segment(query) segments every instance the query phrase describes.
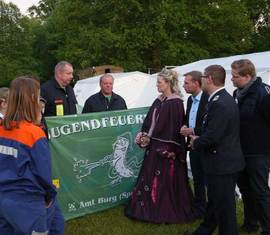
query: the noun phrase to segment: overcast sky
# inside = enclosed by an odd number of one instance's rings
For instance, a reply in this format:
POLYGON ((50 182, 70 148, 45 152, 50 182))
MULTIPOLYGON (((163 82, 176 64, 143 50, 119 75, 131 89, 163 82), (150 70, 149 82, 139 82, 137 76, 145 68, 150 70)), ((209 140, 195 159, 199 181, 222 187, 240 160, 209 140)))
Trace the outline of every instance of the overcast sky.
POLYGON ((18 6, 20 10, 23 14, 25 14, 28 8, 33 5, 37 4, 40 1, 38 0, 3 0, 8 3, 9 2, 11 2, 18 6))

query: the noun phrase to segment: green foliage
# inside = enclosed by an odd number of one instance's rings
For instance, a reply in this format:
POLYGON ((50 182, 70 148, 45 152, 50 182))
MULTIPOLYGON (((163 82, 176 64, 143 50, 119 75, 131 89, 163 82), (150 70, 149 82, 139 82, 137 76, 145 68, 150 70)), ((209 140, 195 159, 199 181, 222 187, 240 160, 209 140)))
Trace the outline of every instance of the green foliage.
POLYGON ((254 30, 251 36, 253 45, 252 47, 252 51, 256 52, 269 50, 270 46, 270 0, 243 0, 248 10, 248 14, 253 23, 254 30))
POLYGON ((40 0, 37 6, 33 6, 29 9, 30 17, 22 16, 16 6, 12 4, 7 4, 0 0, 1 6, 0 29, 0 68, 3 72, 1 78, 0 85, 7 84, 11 79, 20 74, 33 73, 38 75, 45 80, 52 76, 55 63, 60 60, 68 60, 73 64, 76 70, 99 65, 110 64, 123 66, 126 71, 140 70, 145 71, 149 68, 159 69, 165 65, 180 65, 201 59, 239 54, 255 51, 269 50, 270 46, 269 14, 270 10, 269 4, 270 0, 220 0, 216 1, 210 0, 164 0, 160 1, 138 0, 93 0, 89 1, 83 0, 40 0))
POLYGON ((246 11, 242 3, 238 1, 206 1, 199 4, 195 1, 175 1, 171 0, 157 1, 146 1, 134 0, 130 1, 116 0, 85 1, 81 0, 62 0, 60 4, 56 4, 53 12, 47 20, 45 27, 54 28, 49 33, 53 40, 48 39, 48 45, 51 46, 58 42, 55 55, 58 60, 65 59, 74 63, 76 68, 83 68, 87 66, 106 64, 115 64, 123 66, 127 70, 145 70, 149 67, 160 69, 164 65, 177 65, 203 58, 228 55, 245 52, 250 46, 250 41, 247 36, 252 30, 251 23, 246 15, 246 11))
POLYGON ((32 57, 31 41, 34 35, 31 32, 31 23, 28 18, 22 16, 17 7, 13 4, 7 4, 1 0, 0 1, 0 7, 1 11, 0 20, 0 67, 1 73, 0 86, 7 86, 11 80, 17 76, 24 74, 29 74, 34 72, 35 63, 32 57))
POLYGON ((36 18, 42 19, 46 19, 52 12, 53 11, 56 4, 57 0, 40 0, 37 5, 34 5, 29 8, 28 11, 31 17, 36 18))

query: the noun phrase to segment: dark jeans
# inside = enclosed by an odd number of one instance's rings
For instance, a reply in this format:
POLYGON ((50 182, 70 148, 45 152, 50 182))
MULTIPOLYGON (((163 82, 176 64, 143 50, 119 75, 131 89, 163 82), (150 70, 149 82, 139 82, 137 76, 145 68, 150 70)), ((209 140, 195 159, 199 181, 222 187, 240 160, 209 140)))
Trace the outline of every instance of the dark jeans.
POLYGON ((246 157, 246 168, 241 172, 237 183, 239 187, 240 191, 242 195, 244 207, 244 225, 250 228, 254 229, 258 228, 258 220, 262 228, 262 234, 266 235, 270 235, 270 191, 269 184, 270 162, 270 156, 255 156, 253 157, 246 157))
POLYGON ((217 175, 206 175, 207 183, 208 200, 206 214, 204 220, 200 225, 198 229, 192 234, 196 235, 211 235, 215 230, 218 225, 219 235, 238 235, 238 231, 236 219, 235 191, 236 181, 239 174, 235 174, 217 175))
POLYGON ((205 176, 204 169, 202 161, 202 153, 201 153, 197 151, 191 150, 189 154, 190 160, 191 169, 193 178, 194 188, 194 199, 195 215, 198 217, 202 217, 205 215, 206 207, 206 189, 205 176))

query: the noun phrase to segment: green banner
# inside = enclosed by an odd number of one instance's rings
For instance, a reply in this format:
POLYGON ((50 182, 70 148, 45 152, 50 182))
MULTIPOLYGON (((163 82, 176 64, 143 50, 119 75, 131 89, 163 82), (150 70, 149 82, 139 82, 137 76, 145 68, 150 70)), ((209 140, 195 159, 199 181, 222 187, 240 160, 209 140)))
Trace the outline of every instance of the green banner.
POLYGON ((50 145, 53 161, 53 173, 54 183, 58 189, 58 201, 66 220, 112 207, 120 204, 126 201, 131 194, 132 189, 136 181, 142 161, 144 151, 137 146, 134 142, 135 135, 138 133, 149 108, 138 108, 122 111, 106 112, 46 118, 50 137, 50 145))

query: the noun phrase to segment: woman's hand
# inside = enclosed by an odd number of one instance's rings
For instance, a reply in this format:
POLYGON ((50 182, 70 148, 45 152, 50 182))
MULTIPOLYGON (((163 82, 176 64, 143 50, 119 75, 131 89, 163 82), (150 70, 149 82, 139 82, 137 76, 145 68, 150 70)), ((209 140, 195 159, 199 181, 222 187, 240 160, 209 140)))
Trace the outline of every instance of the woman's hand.
POLYGON ((142 136, 140 140, 140 145, 143 149, 144 148, 148 146, 150 142, 150 138, 146 132, 144 132, 143 131, 142 136))
POLYGON ((141 142, 142 132, 140 132, 136 135, 135 142, 136 144, 140 145, 141 142))
POLYGON ((139 132, 136 137, 135 139, 135 143, 139 145, 142 148, 144 148, 149 145, 150 142, 150 138, 146 132, 139 132))

